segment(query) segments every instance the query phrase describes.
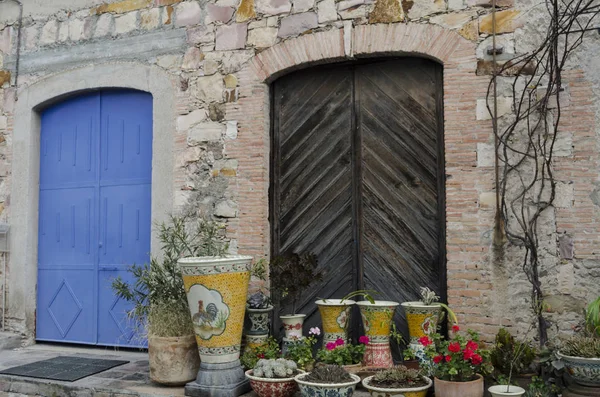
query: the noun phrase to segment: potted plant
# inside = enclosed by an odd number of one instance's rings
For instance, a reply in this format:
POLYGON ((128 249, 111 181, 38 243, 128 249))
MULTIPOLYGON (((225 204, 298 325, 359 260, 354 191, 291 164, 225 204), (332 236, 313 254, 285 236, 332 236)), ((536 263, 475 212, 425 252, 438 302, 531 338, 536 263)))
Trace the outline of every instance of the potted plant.
POLYGON ((317 364, 313 370, 309 373, 297 375, 295 379, 298 384, 303 397, 352 397, 357 384, 360 382, 360 377, 354 374, 350 374, 341 366, 329 364, 317 364))
POLYGON ((458 326, 454 326, 452 339, 446 340, 438 333, 421 337, 419 341, 425 350, 425 354, 433 362, 434 385, 436 397, 484 397, 484 381, 483 376, 491 372, 491 365, 489 361, 489 351, 481 348, 478 334, 470 329, 467 336, 460 335, 458 326))
POLYGON ((150 378, 155 382, 167 385, 182 385, 195 378, 200 364, 199 356, 182 280, 177 264, 177 260, 188 253, 188 246, 197 247, 205 242, 200 238, 187 240, 185 243, 175 238, 183 224, 183 218, 172 217, 169 224, 164 223, 158 226, 158 236, 162 246, 162 258, 152 257, 149 264, 131 266, 129 270, 132 274, 135 281, 131 284, 118 277, 112 281, 112 287, 117 297, 133 303, 133 307, 128 314, 133 318, 141 335, 147 335, 148 341, 149 365, 150 378))
POLYGON ((347 342, 347 330, 352 306, 356 303, 352 298, 356 296, 361 295, 372 301, 369 291, 361 291, 352 292, 341 299, 320 299, 314 302, 319 309, 323 325, 323 329, 324 333, 323 340, 324 345, 331 342, 335 342, 340 338, 347 342))
POLYGON ((396 308, 400 303, 390 301, 366 300, 357 302, 361 312, 365 333, 369 340, 364 356, 363 364, 368 367, 389 367, 393 366, 393 361, 390 343, 390 338, 392 321, 396 308))
MULTIPOLYGON (((249 322, 249 326, 246 331, 246 335, 255 337, 268 335, 270 327, 270 314, 273 309, 273 306, 270 298, 264 291, 262 286, 258 291, 249 296, 247 302, 247 314, 249 322)), ((251 276, 265 282, 267 278, 266 262, 263 258, 252 265, 251 276)))
POLYGON ((358 344, 347 343, 341 337, 334 342, 328 342, 325 347, 317 352, 317 361, 327 364, 336 364, 341 366, 348 370, 361 366, 366 348, 366 347, 369 342, 369 338, 366 336, 360 336, 358 344))
POLYGON ((522 387, 510 384, 514 378, 523 374, 530 374, 529 380, 536 374, 530 369, 537 354, 535 349, 530 343, 518 341, 505 328, 501 328, 496 335, 494 346, 490 355, 495 372, 500 374, 498 377, 499 385, 492 386, 488 390, 494 396, 514 395, 516 396, 524 394, 526 390, 522 387))
POLYGON ((318 326, 310 329, 308 338, 292 338, 288 343, 287 348, 284 352, 284 357, 293 361, 297 364, 300 369, 308 371, 312 370, 315 361, 313 348, 317 341, 317 337, 321 332, 318 326))
POLYGON ((199 218, 194 224, 187 225, 176 238, 185 241, 190 236, 203 236, 206 243, 191 251, 187 257, 178 260, 187 297, 201 360, 200 369, 195 381, 186 385, 186 395, 194 395, 220 393, 241 394, 250 390, 249 382, 244 373, 239 360, 252 258, 249 256, 228 254, 228 245, 224 239, 224 226, 219 223, 199 218))
POLYGON ((414 369, 409 369, 404 366, 397 366, 392 368, 381 371, 363 380, 362 385, 369 391, 371 396, 376 397, 426 397, 429 388, 432 386, 432 381, 418 370, 414 369))
POLYGON ((303 337, 302 328, 306 314, 296 314, 298 300, 302 292, 306 290, 313 282, 321 279, 321 274, 317 271, 318 265, 317 257, 311 253, 307 253, 300 255, 296 253, 273 258, 269 267, 270 271, 271 291, 275 300, 280 306, 284 304, 291 304, 291 312, 280 317, 285 332, 284 343, 296 339, 300 339, 303 337))
POLYGON ((253 369, 259 360, 264 359, 277 359, 282 357, 282 353, 279 344, 275 338, 271 337, 267 337, 264 343, 257 346, 250 347, 246 349, 241 357, 241 364, 246 370, 253 369))
POLYGON ((585 314, 585 323, 581 330, 569 338, 565 339, 560 342, 559 350, 556 354, 575 383, 587 387, 600 388, 600 297, 588 305, 585 314))
POLYGON ((250 385, 258 397, 292 397, 298 389, 297 383, 295 382, 294 377, 299 374, 305 372, 298 369, 296 363, 290 360, 280 358, 278 359, 262 359, 257 362, 253 369, 246 371, 246 376, 250 381, 250 385))

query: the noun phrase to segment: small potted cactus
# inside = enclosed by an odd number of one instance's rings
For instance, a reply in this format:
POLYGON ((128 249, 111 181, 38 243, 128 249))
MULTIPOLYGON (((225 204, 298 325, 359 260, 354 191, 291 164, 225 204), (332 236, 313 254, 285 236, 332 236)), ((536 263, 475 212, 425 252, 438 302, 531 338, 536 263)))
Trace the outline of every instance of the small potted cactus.
POLYGON ((299 385, 302 397, 352 397, 357 384, 361 381, 359 376, 349 373, 339 365, 318 363, 310 373, 300 374, 294 378, 299 385))
POLYGON ((297 390, 297 385, 293 377, 304 372, 299 370, 295 362, 281 358, 278 359, 263 359, 259 360, 253 369, 246 371, 246 377, 250 380, 250 384, 255 393, 260 397, 290 397, 294 395, 297 390))
POLYGON ((433 385, 431 379, 422 375, 421 371, 414 369, 409 369, 404 366, 398 366, 381 371, 372 376, 366 378, 362 381, 362 385, 369 391, 372 397, 402 397, 406 396, 417 397, 426 397, 428 389, 433 385))

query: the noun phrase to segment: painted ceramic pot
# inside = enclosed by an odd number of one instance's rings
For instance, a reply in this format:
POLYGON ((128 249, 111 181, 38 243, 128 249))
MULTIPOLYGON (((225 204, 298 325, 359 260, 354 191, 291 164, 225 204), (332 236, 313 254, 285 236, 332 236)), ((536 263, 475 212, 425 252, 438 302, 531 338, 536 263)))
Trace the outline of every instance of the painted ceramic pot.
POLYGON ((484 381, 482 375, 477 375, 477 379, 469 382, 457 382, 441 380, 436 377, 434 381, 435 397, 484 397, 484 381))
POLYGON ((564 355, 557 351, 557 356, 564 364, 566 370, 573 379, 573 381, 583 386, 600 387, 600 358, 588 358, 569 356, 564 355))
POLYGON ((428 336, 436 332, 439 319, 441 315, 442 307, 438 304, 426 305, 419 301, 415 302, 406 302, 402 303, 405 313, 409 331, 410 343, 414 344, 418 344, 418 339, 424 336, 428 336))
POLYGON ((266 344, 268 338, 268 334, 266 335, 246 335, 246 341, 245 348, 248 349, 255 349, 266 344))
POLYGON ((178 261, 182 274, 185 289, 190 309, 201 361, 208 364, 228 363, 239 359, 248 287, 250 276, 250 264, 253 257, 236 255, 237 256, 184 258, 178 261))
POLYGON ((269 306, 268 308, 264 309, 255 309, 247 308, 247 315, 249 322, 249 327, 246 331, 246 335, 268 335, 270 328, 270 315, 273 310, 273 306, 269 306))
POLYGON ((284 340, 289 341, 297 340, 298 339, 302 339, 303 335, 303 325, 306 314, 296 314, 294 315, 290 315, 280 316, 282 323, 283 328, 285 333, 284 340))
POLYGON ((374 386, 370 384, 370 383, 374 376, 370 376, 362 381, 362 385, 367 389, 372 397, 426 397, 429 388, 432 386, 433 382, 427 376, 422 378, 428 382, 427 386, 408 388, 383 388, 374 386))
POLYGON ((361 381, 360 377, 354 374, 350 374, 353 380, 352 382, 337 384, 325 384, 308 382, 303 380, 308 374, 304 374, 296 375, 295 380, 299 386, 302 397, 351 397, 353 394, 357 384, 361 381))
MULTIPOLYGON (((253 376, 253 370, 249 370, 245 372, 246 377, 250 380, 250 384, 253 390, 257 395, 259 397, 293 397, 299 387, 294 379, 294 377, 274 379, 257 377, 253 376)), ((304 370, 299 372, 304 373, 304 370)))
POLYGON ((376 301, 372 303, 368 301, 363 301, 355 303, 360 307, 365 333, 369 338, 369 343, 366 348, 363 361, 363 365, 371 367, 389 367, 393 366, 393 362, 390 344, 391 323, 396 309, 399 303, 390 301, 376 301))
POLYGON ((516 396, 521 396, 527 391, 520 387, 511 385, 507 387, 506 385, 496 385, 488 388, 488 390, 492 397, 516 396))
POLYGON ((343 339, 347 344, 347 328, 350 316, 351 308, 356 302, 352 300, 328 299, 324 300, 318 300, 315 302, 319 309, 322 321, 323 329, 323 343, 324 345, 330 342, 334 342, 339 338, 343 339))

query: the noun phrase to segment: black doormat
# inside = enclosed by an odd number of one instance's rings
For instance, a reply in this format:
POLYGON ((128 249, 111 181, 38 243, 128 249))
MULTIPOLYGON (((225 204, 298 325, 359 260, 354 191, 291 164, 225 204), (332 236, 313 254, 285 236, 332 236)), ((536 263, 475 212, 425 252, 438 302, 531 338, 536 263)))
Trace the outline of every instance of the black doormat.
POLYGON ((72 382, 95 374, 130 362, 129 361, 115 360, 97 359, 69 356, 62 356, 50 359, 10 368, 0 371, 1 374, 65 381, 72 382))

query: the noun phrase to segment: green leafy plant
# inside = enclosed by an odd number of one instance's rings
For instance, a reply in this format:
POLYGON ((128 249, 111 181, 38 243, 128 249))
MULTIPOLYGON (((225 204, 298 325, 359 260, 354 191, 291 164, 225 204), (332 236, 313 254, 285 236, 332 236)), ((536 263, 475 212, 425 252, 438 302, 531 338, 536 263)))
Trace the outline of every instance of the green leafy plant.
POLYGON ((299 368, 307 371, 311 370, 315 362, 313 347, 317 341, 315 334, 310 334, 309 337, 295 340, 291 342, 286 351, 285 358, 296 362, 299 368))
POLYGON ((392 346, 402 357, 403 361, 411 360, 415 360, 416 356, 413 350, 407 347, 406 342, 402 334, 398 330, 395 322, 392 322, 391 326, 390 337, 391 341, 393 342, 392 346))
POLYGON ((134 264, 128 269, 132 276, 133 282, 128 282, 119 277, 113 280, 111 285, 116 296, 129 302, 133 303, 133 307, 128 313, 141 335, 148 334, 156 336, 173 337, 194 334, 185 291, 177 260, 187 256, 221 256, 226 252, 228 247, 221 235, 222 225, 201 219, 192 224, 188 224, 188 218, 171 216, 169 222, 158 224, 158 236, 161 243, 162 257, 152 257, 149 263, 141 265, 134 264))
POLYGON ((298 372, 297 364, 293 361, 280 358, 278 359, 261 359, 258 361, 253 369, 252 375, 257 377, 264 378, 276 379, 289 378, 295 376, 298 372))
POLYGON ((546 382, 540 377, 533 377, 531 382, 529 386, 524 395, 524 397, 553 397, 557 396, 560 390, 557 386, 546 382))
POLYGON ((495 369, 503 375, 510 378, 514 374, 522 374, 528 372, 537 355, 537 351, 530 342, 524 341, 517 341, 506 328, 501 328, 496 335, 494 346, 491 351, 491 361, 495 369))
POLYGON ((421 371, 414 369, 409 369, 404 366, 396 366, 376 373, 369 383, 370 385, 383 388, 414 388, 428 385, 428 383, 421 372, 421 371))
POLYGON ((349 365, 358 364, 362 362, 366 348, 366 346, 369 342, 369 338, 366 336, 360 336, 358 344, 354 345, 351 343, 346 343, 342 338, 338 338, 335 342, 330 342, 326 344, 325 348, 318 351, 317 354, 317 360, 326 364, 349 365))
POLYGON ((308 253, 300 255, 294 253, 283 256, 278 256, 272 259, 270 266, 271 293, 275 301, 280 304, 291 303, 292 307, 292 314, 296 314, 297 302, 301 294, 314 282, 322 279, 322 275, 318 270, 318 263, 317 258, 314 254, 308 253))
POLYGON ((586 309, 585 314, 585 323, 587 332, 595 336, 600 336, 600 296, 593 301, 589 303, 586 309))
POLYGON ((314 383, 329 384, 345 383, 350 382, 353 380, 349 373, 340 366, 332 364, 328 364, 318 363, 315 367, 303 380, 314 383))
POLYGON ((248 348, 245 350, 240 359, 242 364, 245 369, 254 369, 259 360, 264 359, 277 359, 281 357, 281 350, 278 342, 274 337, 269 337, 265 343, 252 349, 248 348))
POLYGON ((560 341, 560 353, 564 355, 577 357, 590 358, 600 358, 600 339, 595 337, 589 336, 582 334, 576 334, 568 338, 560 341))
MULTIPOLYGON (((266 289, 262 285, 259 290, 248 297, 247 302, 248 308, 253 309, 266 309, 270 307, 272 303, 271 299, 268 295, 266 289)), ((266 281, 268 273, 267 268, 267 263, 265 259, 261 259, 253 264, 251 268, 251 275, 252 277, 262 281, 266 281)))
POLYGON ((421 302, 425 305, 433 305, 434 303, 440 306, 445 310, 442 312, 442 317, 438 319, 438 324, 443 320, 444 312, 445 311, 448 315, 450 322, 454 324, 458 324, 457 318, 454 312, 450 308, 449 306, 439 301, 441 298, 433 291, 427 287, 420 287, 421 302))

